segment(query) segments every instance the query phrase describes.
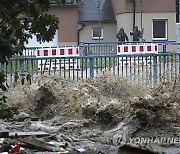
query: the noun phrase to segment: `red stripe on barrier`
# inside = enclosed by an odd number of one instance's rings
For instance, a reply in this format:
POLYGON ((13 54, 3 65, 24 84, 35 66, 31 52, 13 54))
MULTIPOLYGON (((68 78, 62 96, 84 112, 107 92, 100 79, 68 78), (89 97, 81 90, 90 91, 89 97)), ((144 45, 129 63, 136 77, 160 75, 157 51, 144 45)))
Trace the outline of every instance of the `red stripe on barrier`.
POLYGON ((56 49, 53 49, 52 51, 52 55, 56 55, 56 49))
POLYGON ((140 46, 139 48, 141 53, 142 52, 144 51, 144 46, 140 46))
POLYGON ((48 56, 48 50, 44 50, 44 56, 48 56))
POLYGON ((79 50, 77 48, 76 50, 76 54, 79 54, 79 50))
POLYGON ((44 70, 48 70, 47 66, 45 69, 44 67, 44 70))
POLYGON ((136 46, 132 46, 132 52, 136 52, 136 46))
POLYGON ((147 46, 147 51, 151 51, 151 46, 147 46))
POLYGON ((41 51, 37 50, 37 56, 40 56, 40 52, 41 51))
POLYGON ((52 67, 53 70, 57 69, 57 67, 52 67))
POLYGON ((144 62, 140 62, 140 65, 144 65, 144 62))
POLYGON ((60 55, 64 55, 64 49, 60 49, 60 55))
POLYGON ((120 47, 118 47, 118 51, 120 54, 120 47))
POLYGON ((157 45, 155 45, 155 51, 157 51, 157 45))
POLYGON ((128 46, 124 46, 124 52, 128 52, 128 46))
POLYGON ((72 49, 68 49, 68 54, 71 55, 72 55, 73 52, 72 49))

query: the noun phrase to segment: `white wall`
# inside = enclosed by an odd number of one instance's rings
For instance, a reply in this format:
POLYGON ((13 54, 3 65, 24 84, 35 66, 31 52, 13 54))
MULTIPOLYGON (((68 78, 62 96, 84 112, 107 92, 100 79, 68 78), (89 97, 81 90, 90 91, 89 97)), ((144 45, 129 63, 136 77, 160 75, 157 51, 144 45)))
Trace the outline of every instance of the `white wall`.
POLYGON ((33 35, 33 38, 28 40, 30 42, 27 44, 25 44, 25 47, 54 47, 58 46, 58 30, 55 35, 53 40, 49 42, 43 42, 41 43, 37 42, 36 37, 37 36, 33 35))
MULTIPOLYGON (((117 28, 116 23, 101 23, 101 27, 103 27, 103 40, 102 38, 101 42, 115 42, 117 41, 116 36, 117 28)), ((80 42, 98 42, 98 40, 96 40, 92 39, 92 27, 98 27, 98 23, 88 23, 90 24, 86 24, 86 25, 80 32, 80 42)))

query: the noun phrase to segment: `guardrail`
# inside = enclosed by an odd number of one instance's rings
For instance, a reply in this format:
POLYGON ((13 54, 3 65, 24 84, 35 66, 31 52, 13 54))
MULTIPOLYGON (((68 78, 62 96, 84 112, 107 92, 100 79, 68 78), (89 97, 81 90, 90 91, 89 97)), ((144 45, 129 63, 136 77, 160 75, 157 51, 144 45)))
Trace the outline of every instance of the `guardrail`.
POLYGON ((132 45, 145 44, 149 44, 153 43, 158 44, 159 48, 159 52, 164 52, 162 53, 171 52, 175 52, 180 51, 179 46, 180 46, 180 42, 172 41, 147 41, 145 42, 105 42, 100 44, 91 42, 91 43, 88 42, 83 44, 81 47, 83 50, 83 55, 107 55, 116 54, 117 50, 116 48, 118 44, 129 45, 127 44, 132 45))
MULTIPOLYGON (((83 56, 100 55, 116 55, 117 51, 117 45, 119 44, 123 44, 120 42, 103 42, 99 45, 98 43, 84 43, 83 45, 79 46, 80 51, 80 55, 83 56)), ((150 41, 148 42, 143 42, 143 44, 148 44, 153 43, 158 44, 159 48, 159 50, 157 51, 165 53, 166 52, 175 52, 180 51, 180 42, 170 41, 150 41)), ((23 56, 28 57, 35 57, 36 55, 35 51, 40 48, 26 48, 23 52, 23 56)), ((131 44, 142 44, 141 42, 124 42, 122 43, 126 45, 131 44)), ((62 47, 64 47, 63 45, 62 47)), ((54 48, 53 46, 52 48, 54 48)))
POLYGON ((119 55, 114 54, 110 55, 93 55, 89 56, 69 57, 35 57, 31 56, 17 57, 11 58, 7 64, 1 64, 1 71, 5 72, 9 83, 14 81, 14 75, 17 74, 22 78, 24 78, 28 75, 33 79, 35 76, 48 74, 49 75, 57 75, 69 80, 92 79, 97 76, 100 72, 104 70, 108 70, 111 75, 115 75, 126 78, 130 81, 134 83, 141 84, 146 84, 150 86, 153 86, 163 82, 171 81, 178 77, 180 73, 180 52, 166 53, 153 54, 119 55), (54 68, 55 69, 45 69, 47 64, 51 68, 52 63, 54 68), (38 70, 38 61, 41 61, 41 69, 38 70))

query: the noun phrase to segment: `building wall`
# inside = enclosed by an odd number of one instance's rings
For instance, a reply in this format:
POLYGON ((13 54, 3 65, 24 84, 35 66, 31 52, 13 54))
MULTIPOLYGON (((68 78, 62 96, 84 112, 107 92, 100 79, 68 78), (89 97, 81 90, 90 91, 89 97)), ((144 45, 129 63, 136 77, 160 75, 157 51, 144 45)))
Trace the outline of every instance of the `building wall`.
MULTIPOLYGON (((176 9, 176 0, 143 0, 143 12, 174 12, 176 9)), ((112 2, 115 14, 124 13, 133 12, 133 4, 132 0, 111 0, 112 2)), ((140 12, 141 10, 141 0, 135 0, 136 4, 136 12, 140 12)))
POLYGON ((56 6, 52 6, 49 10, 50 13, 55 15, 59 20, 59 28, 58 33, 59 45, 77 45, 77 40, 78 26, 77 21, 78 23, 78 18, 76 6, 66 6, 59 8, 61 7, 56 6))
MULTIPOLYGON (((116 23, 101 23, 101 27, 103 27, 103 40, 102 38, 101 42, 115 42, 117 40, 116 37, 117 26, 116 23)), ((98 38, 97 40, 92 39, 92 27, 98 27, 98 23, 90 23, 86 24, 84 28, 80 31, 80 42, 96 42, 98 43, 99 42, 98 38)))
MULTIPOLYGON (((175 16, 175 12, 167 12, 165 13, 143 13, 143 19, 142 24, 144 28, 144 37, 145 41, 152 41, 153 37, 152 34, 153 36, 153 19, 167 19, 168 21, 167 29, 168 33, 168 40, 176 40, 176 25, 175 16)), ((128 36, 130 41, 132 41, 132 36, 130 35, 130 31, 132 31, 133 23, 133 17, 132 13, 122 13, 124 14, 119 14, 116 16, 117 20, 117 31, 121 28, 123 27, 128 36)), ((141 15, 140 13, 136 13, 136 24, 141 30, 141 15)), ((176 46, 172 45, 168 45, 167 50, 168 51, 177 51, 176 46)), ((161 45, 159 47, 159 51, 162 51, 163 49, 161 45)))
MULTIPOLYGON (((168 12, 166 13, 143 13, 142 23, 144 30, 144 39, 147 41, 152 41, 152 27, 153 19, 167 19, 168 21, 168 40, 175 40, 176 38, 176 29, 175 12, 168 12)), ((132 36, 130 36, 130 31, 132 31, 133 25, 133 17, 132 13, 122 13, 124 14, 119 14, 116 16, 117 22, 117 32, 122 26, 129 37, 131 41, 132 40, 132 36)), ((141 15, 140 13, 136 13, 136 21, 135 25, 137 25, 141 30, 141 15)))

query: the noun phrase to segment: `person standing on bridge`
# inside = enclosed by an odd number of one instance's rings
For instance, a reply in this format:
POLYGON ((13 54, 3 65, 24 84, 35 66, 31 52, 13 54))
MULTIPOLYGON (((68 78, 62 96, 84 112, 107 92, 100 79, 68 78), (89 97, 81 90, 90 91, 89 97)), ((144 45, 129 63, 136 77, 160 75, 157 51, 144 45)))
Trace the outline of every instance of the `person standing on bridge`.
POLYGON ((117 34, 116 37, 118 38, 118 42, 124 42, 126 41, 124 40, 129 41, 128 37, 123 28, 121 28, 117 34))
POLYGON ((139 28, 136 26, 135 26, 133 31, 129 33, 131 34, 129 35, 133 35, 133 41, 140 41, 141 35, 141 31, 137 29, 139 28))

